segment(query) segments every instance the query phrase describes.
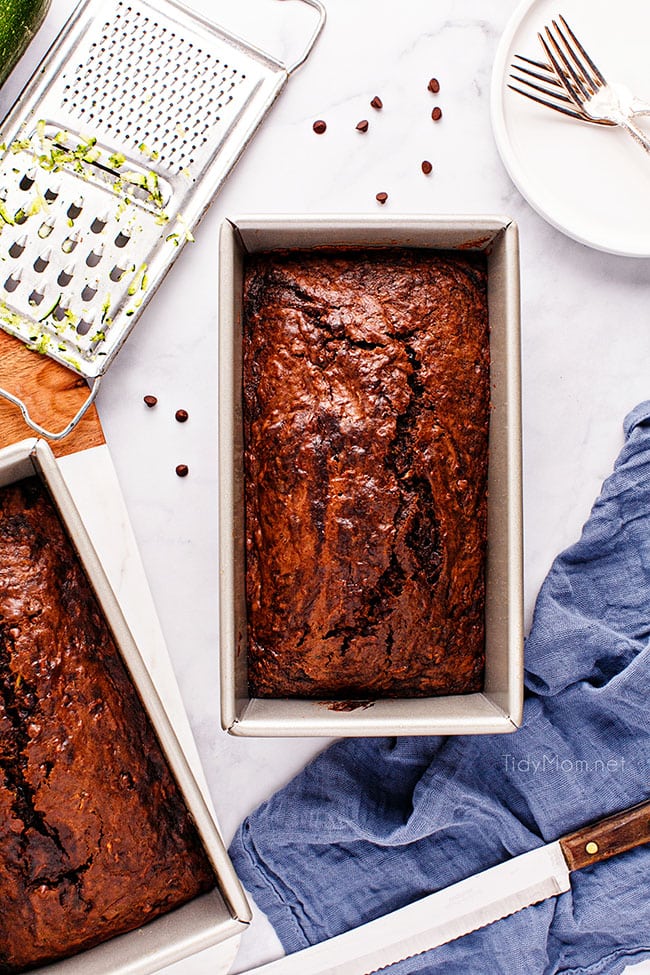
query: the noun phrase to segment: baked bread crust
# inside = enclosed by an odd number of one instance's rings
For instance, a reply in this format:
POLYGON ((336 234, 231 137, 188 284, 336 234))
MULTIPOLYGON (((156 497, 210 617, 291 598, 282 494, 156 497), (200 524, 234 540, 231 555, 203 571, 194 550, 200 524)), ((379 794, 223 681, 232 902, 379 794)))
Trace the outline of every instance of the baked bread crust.
POLYGON ((489 346, 486 263, 483 255, 390 249, 359 251, 270 252, 249 257, 245 273, 243 372, 245 458, 246 574, 249 684, 252 696, 363 699, 466 693, 482 689, 484 662, 484 571, 486 551, 489 400, 489 346))
POLYGON ((215 886, 215 877, 160 748, 73 547, 39 478, 30 478, 0 490, 0 973, 15 973, 74 953, 134 928, 215 886))

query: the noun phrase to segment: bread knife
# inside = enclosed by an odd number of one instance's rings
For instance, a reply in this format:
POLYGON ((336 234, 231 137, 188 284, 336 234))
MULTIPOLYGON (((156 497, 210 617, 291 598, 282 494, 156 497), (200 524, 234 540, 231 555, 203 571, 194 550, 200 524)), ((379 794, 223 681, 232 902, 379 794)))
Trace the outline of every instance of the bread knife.
POLYGON ((546 845, 512 858, 397 910, 323 942, 248 971, 243 975, 369 975, 447 943, 549 898, 570 890, 573 872, 650 842, 650 800, 604 818, 546 845))

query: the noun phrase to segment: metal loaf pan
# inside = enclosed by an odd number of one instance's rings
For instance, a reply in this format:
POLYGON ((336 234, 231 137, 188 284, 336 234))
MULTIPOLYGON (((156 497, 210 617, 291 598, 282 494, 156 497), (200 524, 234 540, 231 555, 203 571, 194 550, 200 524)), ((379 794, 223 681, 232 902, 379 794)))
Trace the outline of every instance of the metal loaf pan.
POLYGON ((30 970, 33 975, 149 975, 167 965, 241 934, 251 919, 249 906, 227 854, 213 818, 204 800, 97 556, 50 448, 44 440, 30 439, 0 450, 0 487, 37 474, 48 490, 114 637, 115 642, 138 693, 215 872, 215 889, 131 932, 118 936, 66 959, 30 970))
POLYGON ((353 736, 505 733, 514 731, 521 721, 523 702, 523 648, 519 253, 517 227, 509 218, 485 216, 336 217, 321 215, 313 217, 281 216, 225 219, 220 232, 220 367, 219 371, 220 547, 220 608, 221 718, 224 729, 241 736, 353 736), (394 246, 485 252, 487 256, 491 359, 491 413, 489 441, 487 586, 486 591, 486 668, 484 692, 419 699, 380 700, 350 710, 343 702, 250 698, 247 689, 242 394, 242 308, 243 272, 246 255, 257 251, 318 248, 335 246, 383 247, 394 246))

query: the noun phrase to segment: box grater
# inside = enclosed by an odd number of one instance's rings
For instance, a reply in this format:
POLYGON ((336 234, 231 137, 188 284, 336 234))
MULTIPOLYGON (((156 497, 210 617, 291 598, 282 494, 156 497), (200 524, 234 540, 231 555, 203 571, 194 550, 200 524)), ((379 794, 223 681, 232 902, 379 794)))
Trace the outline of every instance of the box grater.
POLYGON ((138 318, 227 175, 291 74, 305 61, 325 22, 325 10, 319 0, 300 0, 318 11, 318 21, 302 57, 288 66, 171 0, 117 0, 109 5, 97 0, 82 0, 0 129, 0 326, 38 352, 47 355, 83 376, 91 388, 85 404, 61 432, 47 431, 30 417, 26 404, 8 390, 0 389, 0 394, 18 406, 30 428, 53 440, 62 439, 74 428, 96 396, 101 379, 138 318))

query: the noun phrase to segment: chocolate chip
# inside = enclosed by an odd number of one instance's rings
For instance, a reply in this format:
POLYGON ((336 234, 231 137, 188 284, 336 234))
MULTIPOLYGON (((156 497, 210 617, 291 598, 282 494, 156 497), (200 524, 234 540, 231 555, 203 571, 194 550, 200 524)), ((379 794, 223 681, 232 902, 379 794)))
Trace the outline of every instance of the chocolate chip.
POLYGON ((147 407, 151 408, 155 406, 158 402, 157 398, 153 395, 145 395, 143 399, 147 407))
POLYGON ((360 120, 356 126, 357 130, 364 133, 368 130, 369 124, 368 120, 360 120))
POLYGON ((377 96, 376 96, 371 100, 370 104, 374 109, 381 110, 383 107, 383 103, 381 99, 377 96))
POLYGON ((175 414, 175 418, 178 422, 183 423, 187 421, 189 415, 187 411, 183 409, 178 409, 175 414))
POLYGON ((421 164, 422 171, 425 175, 429 175, 433 169, 432 163, 428 160, 424 160, 421 164))
POLYGON ((431 116, 434 121, 439 121, 442 117, 442 110, 437 106, 432 110, 431 116))
POLYGON ((381 205, 385 204, 388 198, 388 193, 384 192, 380 192, 376 194, 376 199, 381 205))
POLYGON ((189 474, 189 469, 187 465, 183 464, 178 464, 175 469, 176 473, 179 477, 185 477, 189 474))
POLYGON ((313 129, 316 134, 322 134, 326 132, 327 126, 325 120, 316 120, 313 124, 313 129))
POLYGON ((431 78, 428 84, 428 90, 433 93, 438 93, 440 90, 440 84, 437 78, 431 78))

